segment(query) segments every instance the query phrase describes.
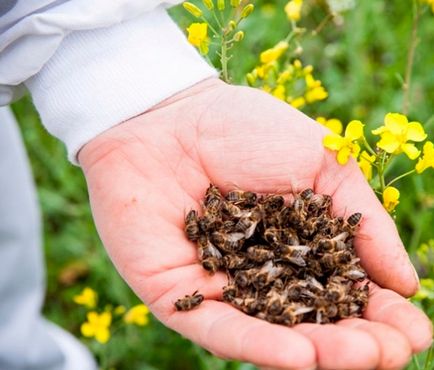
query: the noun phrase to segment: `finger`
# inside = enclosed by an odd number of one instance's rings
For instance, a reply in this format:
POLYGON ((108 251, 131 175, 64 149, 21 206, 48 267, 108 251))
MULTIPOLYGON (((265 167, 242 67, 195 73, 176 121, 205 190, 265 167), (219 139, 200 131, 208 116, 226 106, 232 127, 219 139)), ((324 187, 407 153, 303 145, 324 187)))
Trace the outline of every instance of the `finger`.
POLYGON ((410 344, 406 336, 397 330, 385 324, 376 322, 371 322, 361 319, 349 319, 338 322, 338 325, 357 329, 365 331, 373 336, 376 340, 380 349, 380 360, 377 370, 384 370, 401 369, 409 362, 412 352, 410 344))
POLYGON ((327 153, 323 170, 316 183, 315 191, 333 195, 334 208, 335 214, 348 216, 356 212, 361 212, 363 216, 358 234, 355 240, 355 246, 362 264, 372 279, 380 285, 394 290, 405 296, 412 296, 419 288, 418 278, 406 252, 393 221, 380 203, 359 169, 355 161, 350 161, 345 167, 338 164, 333 153, 327 153))
POLYGON ((279 325, 274 325, 267 322, 247 315, 225 303, 213 301, 205 301, 197 310, 180 313, 174 313, 167 323, 171 327, 206 348, 219 357, 244 361, 254 363, 260 366, 265 366, 289 369, 298 368, 304 369, 315 368, 315 350, 313 345, 304 335, 300 334, 289 328, 279 325))
POLYGON ((201 266, 195 264, 174 269, 143 279, 142 284, 135 282, 134 286, 139 286, 137 293, 145 301, 160 320, 173 329, 204 347, 219 357, 235 359, 254 363, 259 365, 286 368, 304 368, 315 367, 315 351, 311 342, 304 336, 288 328, 278 325, 274 325, 247 315, 239 311, 228 304, 212 300, 221 298, 223 286, 227 284, 227 279, 224 274, 208 275, 201 266), (176 312, 174 306, 174 302, 186 294, 192 294, 196 289, 205 296, 205 301, 196 309, 185 312, 176 312))
POLYGON ((371 334, 361 330, 343 327, 332 324, 323 325, 315 324, 299 324, 294 327, 295 331, 308 337, 314 343, 317 353, 317 360, 319 368, 330 370, 351 370, 372 369, 378 366, 380 358, 380 351, 377 342, 371 334))
POLYGON ((372 321, 381 322, 395 328, 406 336, 414 352, 420 352, 429 348, 432 342, 433 330, 431 322, 425 314, 415 306, 396 293, 390 290, 382 289, 371 283, 370 286, 371 292, 369 298, 368 305, 364 313, 364 317, 368 320, 372 321))

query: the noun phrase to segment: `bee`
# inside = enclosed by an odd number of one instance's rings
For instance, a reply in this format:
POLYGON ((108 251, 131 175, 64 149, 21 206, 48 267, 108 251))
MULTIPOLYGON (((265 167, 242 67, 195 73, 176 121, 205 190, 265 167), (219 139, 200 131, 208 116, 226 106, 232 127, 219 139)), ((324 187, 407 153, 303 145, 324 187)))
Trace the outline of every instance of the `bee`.
POLYGON ((352 298, 352 302, 353 302, 360 306, 365 307, 366 307, 368 299, 369 293, 369 286, 370 285, 366 284, 362 286, 353 290, 351 293, 352 298))
POLYGON ((320 217, 311 218, 303 223, 301 226, 300 231, 299 229, 302 238, 311 238, 311 237, 322 229, 326 227, 328 223, 328 219, 327 218, 323 216, 318 216, 320 217))
POLYGON ((266 298, 267 303, 266 306, 266 312, 271 315, 275 316, 281 314, 284 308, 286 300, 287 300, 287 292, 280 293, 273 289, 272 289, 267 293, 266 298))
POLYGON ((185 218, 185 231, 187 236, 189 240, 194 241, 198 240, 200 232, 197 213, 195 210, 191 210, 187 215, 185 218))
POLYGON ((298 266, 305 267, 306 263, 305 258, 307 254, 311 249, 309 246, 303 245, 289 245, 281 244, 275 249, 275 253, 278 259, 284 261, 292 263, 298 266))
POLYGON ((326 286, 326 292, 325 296, 328 300, 332 302, 337 303, 343 302, 346 298, 350 287, 345 279, 339 276, 335 276, 330 278, 326 286))
POLYGON ((240 270, 235 273, 234 278, 235 284, 241 288, 245 288, 248 286, 253 284, 255 278, 259 271, 259 269, 257 268, 249 268, 251 269, 244 270, 240 270))
POLYGON ((307 201, 311 199, 313 197, 314 193, 314 191, 310 188, 306 188, 308 189, 303 190, 299 195, 302 199, 307 201))
POLYGON ((247 257, 254 262, 263 263, 274 258, 274 254, 273 251, 269 250, 267 247, 259 245, 255 245, 248 248, 247 249, 247 257))
POLYGON ((259 200, 259 204, 263 207, 261 207, 267 215, 280 211, 284 205, 284 199, 282 196, 276 195, 270 195, 263 197, 259 200))
POLYGON ((277 245, 282 242, 281 239, 282 234, 282 230, 275 227, 270 227, 264 230, 264 239, 271 245, 277 245))
POLYGON ((363 311, 362 307, 361 307, 354 303, 350 302, 344 302, 337 305, 338 312, 338 316, 342 319, 353 317, 359 317, 361 316, 363 311))
POLYGON ((211 240, 213 244, 223 251, 227 253, 232 253, 237 251, 241 249, 244 243, 245 234, 241 232, 236 232, 228 234, 216 231, 211 234, 211 240))
POLYGON ((230 303, 236 307, 249 315, 253 315, 263 309, 265 305, 263 302, 255 297, 249 297, 245 298, 234 298, 230 303))
POLYGON ((241 210, 241 208, 234 204, 228 202, 224 202, 222 208, 222 209, 228 216, 236 218, 240 218, 249 214, 249 211, 245 210, 241 210))
POLYGON ((323 323, 323 324, 331 322, 330 318, 331 319, 337 316, 338 312, 338 306, 328 301, 322 297, 318 297, 315 302, 316 314, 316 323, 320 324, 323 323))
POLYGON ((232 254, 228 254, 223 257, 223 264, 226 269, 231 269, 229 270, 236 269, 242 269, 248 266, 248 258, 242 255, 232 254))
POLYGON ((250 213, 245 217, 240 218, 240 219, 236 225, 236 229, 239 231, 244 232, 246 240, 247 239, 249 238, 254 234, 256 227, 261 220, 261 215, 259 211, 253 211, 250 213))
POLYGON ((232 284, 229 285, 224 287, 223 288, 223 300, 227 302, 231 302, 239 295, 239 291, 236 285, 232 284))
MULTIPOLYGON (((346 278, 355 281, 360 281, 364 280, 367 276, 366 272, 359 266, 351 263, 340 267, 339 270, 340 275, 341 275, 346 278)), ((355 260, 358 261, 358 259, 355 260)))
POLYGON ((353 255, 350 251, 346 250, 342 250, 334 253, 326 253, 321 257, 320 262, 323 267, 327 269, 332 269, 339 266, 339 265, 346 264, 350 262, 353 256, 353 255))
POLYGON ((308 307, 302 304, 296 303, 289 303, 285 308, 281 315, 275 317, 275 322, 277 322, 285 325, 292 326, 296 324, 301 322, 304 314, 308 313, 314 310, 314 307, 308 307))
POLYGON ((212 184, 211 183, 209 187, 207 190, 205 195, 204 206, 204 215, 218 215, 222 206, 224 198, 223 197, 218 188, 212 184))
POLYGON ((198 243, 199 247, 198 252, 199 261, 200 261, 204 269, 208 271, 211 275, 218 271, 223 264, 222 254, 220 252, 205 236, 201 236, 198 243))
POLYGON ((248 208, 253 207, 256 205, 257 199, 257 195, 254 193, 249 191, 235 190, 231 190, 226 196, 226 200, 227 200, 238 206, 242 206, 248 208))
POLYGON ((322 213, 330 214, 330 210, 332 205, 332 197, 328 195, 322 194, 314 194, 309 200, 307 208, 308 213, 313 216, 317 216, 322 213))
POLYGON ((270 284, 284 272, 285 268, 282 266, 275 266, 271 260, 265 263, 257 272, 256 276, 254 276, 253 285, 259 290, 270 284))
POLYGON ((191 296, 186 294, 184 298, 182 298, 178 299, 174 304, 177 311, 188 311, 193 309, 200 305, 203 301, 204 300, 204 296, 202 294, 198 294, 198 291, 195 291, 191 296))
POLYGON ((354 234, 354 233, 359 225, 362 218, 362 214, 360 213, 355 213, 351 215, 350 215, 344 224, 343 228, 348 231, 351 235, 354 234))
POLYGON ((348 232, 344 232, 342 233, 341 233, 335 237, 330 239, 321 239, 317 241, 317 244, 315 252, 321 253, 328 252, 332 252, 346 250, 347 246, 344 241, 346 240, 348 236, 348 232))
POLYGON ((222 217, 217 214, 210 213, 206 210, 205 209, 204 216, 198 220, 198 225, 201 231, 205 233, 209 232, 216 229, 220 229, 223 223, 221 218, 222 217))

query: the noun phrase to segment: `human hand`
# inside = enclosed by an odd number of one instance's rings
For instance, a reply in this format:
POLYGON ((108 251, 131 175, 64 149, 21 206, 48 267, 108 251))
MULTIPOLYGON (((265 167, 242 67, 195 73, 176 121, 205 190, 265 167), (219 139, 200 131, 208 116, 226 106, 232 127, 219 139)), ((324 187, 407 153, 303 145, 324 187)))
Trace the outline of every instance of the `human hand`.
POLYGON ((325 369, 399 369, 409 360, 411 353, 423 350, 431 343, 432 329, 427 317, 398 294, 410 296, 418 289, 418 281, 392 220, 375 196, 353 160, 343 167, 336 163, 334 154, 323 149, 322 140, 327 130, 296 110, 266 94, 253 89, 229 86, 217 80, 207 80, 169 99, 150 111, 110 129, 86 145, 80 152, 79 159, 87 179, 94 217, 102 240, 117 269, 137 294, 163 323, 221 357, 251 362, 259 366, 286 369, 320 368, 325 369), (227 283, 225 275, 221 273, 211 276, 199 265, 196 246, 188 241, 184 233, 184 215, 191 209, 200 209, 200 200, 211 181, 225 192, 235 187, 261 193, 289 193, 307 188, 333 196, 333 211, 339 215, 363 212, 363 221, 355 244, 363 266, 376 284, 371 284, 370 300, 363 319, 347 319, 332 325, 301 324, 288 328, 250 317, 221 301, 222 287, 227 283), (207 299, 197 309, 187 312, 176 312, 174 306, 175 300, 197 290, 207 299))

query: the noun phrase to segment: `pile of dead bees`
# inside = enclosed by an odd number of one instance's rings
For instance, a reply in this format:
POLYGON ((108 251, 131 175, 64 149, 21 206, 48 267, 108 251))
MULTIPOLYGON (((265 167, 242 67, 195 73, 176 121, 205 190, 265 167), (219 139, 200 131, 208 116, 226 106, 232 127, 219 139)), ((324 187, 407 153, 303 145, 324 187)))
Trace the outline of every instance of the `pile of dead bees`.
MULTIPOLYGON (((277 195, 259 196, 253 192, 237 190, 231 191, 224 197, 216 186, 210 185, 205 195, 201 218, 195 210, 191 210, 186 217, 185 231, 189 240, 197 242, 199 260, 203 267, 212 274, 220 270, 226 272, 229 282, 223 291, 223 299, 247 314, 275 323, 290 325, 302 322, 329 323, 344 318, 361 316, 368 300, 368 284, 356 284, 367 277, 360 264, 353 247, 354 236, 362 216, 359 212, 347 218, 333 217, 331 213, 332 199, 329 195, 315 194, 310 188, 294 195, 294 199, 286 205, 283 196, 277 195)), ((178 301, 177 309, 192 309, 203 300, 202 294, 194 294, 178 301)))

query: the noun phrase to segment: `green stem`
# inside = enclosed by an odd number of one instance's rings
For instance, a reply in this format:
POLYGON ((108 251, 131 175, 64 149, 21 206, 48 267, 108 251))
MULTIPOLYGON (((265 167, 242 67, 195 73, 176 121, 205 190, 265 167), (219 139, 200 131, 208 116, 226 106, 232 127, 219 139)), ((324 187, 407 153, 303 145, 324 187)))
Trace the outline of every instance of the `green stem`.
POLYGON ((432 345, 429 350, 427 355, 425 363, 424 370, 428 370, 432 369, 432 363, 434 359, 434 345, 432 345))
POLYGON ((387 185, 387 186, 391 186, 392 184, 405 177, 414 173, 415 171, 415 169, 414 169, 412 170, 411 170, 398 176, 394 179, 390 181, 387 185))
POLYGON ((419 4, 418 4, 417 0, 413 0, 413 18, 412 29, 409 48, 407 57, 407 61, 404 82, 403 87, 402 85, 404 95, 403 98, 403 105, 402 110, 404 115, 408 114, 410 103, 410 90, 411 78, 413 67, 416 49, 419 41, 417 35, 419 21, 421 13, 419 4))
POLYGON ((386 154, 384 151, 381 155, 381 160, 378 169, 378 173, 380 184, 382 194, 383 193, 386 186, 385 185, 385 177, 384 179, 385 166, 386 154))
POLYGON ((225 82, 230 83, 230 79, 228 71, 228 57, 227 53, 228 49, 227 50, 227 45, 226 41, 224 37, 222 37, 221 56, 220 61, 221 59, 222 73, 222 77, 225 82))
POLYGON ((373 155, 377 156, 377 154, 376 153, 367 140, 365 136, 363 136, 363 144, 370 154, 371 153, 373 155))
POLYGON ((318 35, 327 24, 330 20, 334 18, 334 14, 330 13, 329 13, 320 23, 311 33, 312 36, 314 36, 318 35))
POLYGON ((212 25, 210 22, 208 22, 206 18, 202 16, 201 19, 203 22, 207 24, 210 29, 214 34, 215 36, 219 36, 220 34, 212 25))

